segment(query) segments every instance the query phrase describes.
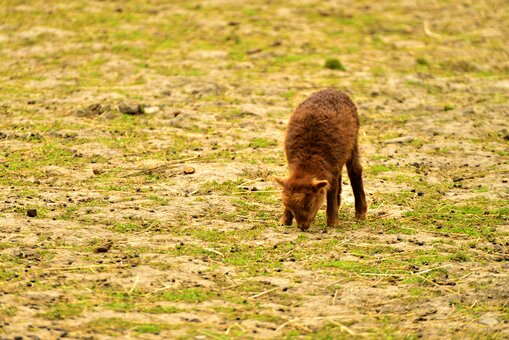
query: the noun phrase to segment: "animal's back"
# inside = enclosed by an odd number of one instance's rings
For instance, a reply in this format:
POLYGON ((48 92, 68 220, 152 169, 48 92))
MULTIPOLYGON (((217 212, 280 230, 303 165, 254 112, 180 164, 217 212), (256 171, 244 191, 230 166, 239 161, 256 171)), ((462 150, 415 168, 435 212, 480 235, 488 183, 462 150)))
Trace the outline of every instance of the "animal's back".
POLYGON ((358 114, 355 106, 347 95, 334 89, 327 89, 315 93, 298 106, 292 115, 288 124, 285 142, 285 150, 289 164, 313 159, 315 155, 321 156, 331 167, 342 166, 350 156, 356 141, 359 124, 358 114))

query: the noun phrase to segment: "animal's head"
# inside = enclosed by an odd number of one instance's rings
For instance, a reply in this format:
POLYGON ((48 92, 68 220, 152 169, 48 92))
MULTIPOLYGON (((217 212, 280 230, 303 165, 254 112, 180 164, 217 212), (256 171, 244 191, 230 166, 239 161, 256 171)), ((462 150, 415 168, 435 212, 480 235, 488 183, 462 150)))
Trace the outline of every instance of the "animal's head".
POLYGON ((282 200, 285 207, 291 211, 296 220, 298 227, 303 230, 308 229, 325 200, 327 191, 330 185, 327 180, 318 180, 315 178, 304 179, 282 178, 278 177, 274 179, 282 186, 282 200))

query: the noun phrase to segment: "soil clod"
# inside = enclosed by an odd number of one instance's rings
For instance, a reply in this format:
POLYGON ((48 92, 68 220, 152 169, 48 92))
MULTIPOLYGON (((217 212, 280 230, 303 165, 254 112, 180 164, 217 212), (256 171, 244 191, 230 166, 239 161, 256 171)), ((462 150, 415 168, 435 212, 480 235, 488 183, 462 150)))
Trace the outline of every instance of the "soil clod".
POLYGON ((107 252, 112 248, 113 242, 114 241, 109 240, 108 241, 101 245, 95 248, 94 251, 97 253, 103 253, 107 252))
POLYGON ((94 117, 99 116, 107 112, 111 111, 111 109, 110 105, 104 105, 99 103, 95 103, 81 109, 76 110, 76 116, 81 117, 87 117, 91 118, 94 117))
POLYGON ((121 102, 118 104, 118 108, 121 113, 129 115, 140 115, 144 113, 144 106, 140 104, 136 103, 125 102, 121 102))

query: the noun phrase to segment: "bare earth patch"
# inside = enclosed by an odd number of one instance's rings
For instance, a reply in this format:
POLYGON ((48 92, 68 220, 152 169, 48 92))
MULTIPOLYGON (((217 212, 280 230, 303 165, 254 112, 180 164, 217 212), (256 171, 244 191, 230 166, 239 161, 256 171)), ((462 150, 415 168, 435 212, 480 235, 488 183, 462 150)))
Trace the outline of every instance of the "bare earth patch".
POLYGON ((0 81, 0 338, 110 338, 114 337, 219 339, 232 338, 509 338, 509 176, 508 15, 503 1, 435 3, 344 2, 296 1, 281 3, 250 1, 237 4, 226 1, 175 1, 171 3, 34 1, 22 5, 10 0, 0 7, 0 81), (340 227, 326 230, 323 210, 308 233, 276 224, 282 211, 279 189, 271 178, 286 174, 282 144, 286 122, 292 109, 312 92, 330 86, 350 92, 361 113, 360 143, 369 210, 367 222, 356 222, 349 179, 344 174, 340 227), (345 70, 325 69, 325 60, 337 57, 345 70), (125 115, 125 104, 138 108, 125 115))

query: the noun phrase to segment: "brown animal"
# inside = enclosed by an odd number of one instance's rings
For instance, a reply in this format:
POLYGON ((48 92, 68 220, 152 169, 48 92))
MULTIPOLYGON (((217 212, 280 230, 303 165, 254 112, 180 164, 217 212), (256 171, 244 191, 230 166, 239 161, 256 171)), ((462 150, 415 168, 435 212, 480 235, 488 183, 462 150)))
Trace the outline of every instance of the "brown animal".
POLYGON ((331 89, 326 89, 313 94, 296 108, 290 119, 286 130, 285 151, 290 173, 289 178, 274 178, 283 187, 282 196, 284 207, 284 213, 280 220, 280 224, 291 225, 294 217, 300 229, 304 230, 308 229, 326 198, 327 202, 327 226, 338 226, 338 211, 340 204, 342 166, 346 165, 355 198, 356 219, 366 219, 367 207, 362 178, 362 169, 359 159, 358 139, 359 119, 356 107, 349 97, 344 93, 331 89))

